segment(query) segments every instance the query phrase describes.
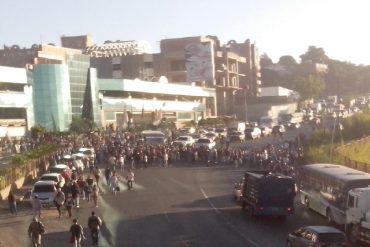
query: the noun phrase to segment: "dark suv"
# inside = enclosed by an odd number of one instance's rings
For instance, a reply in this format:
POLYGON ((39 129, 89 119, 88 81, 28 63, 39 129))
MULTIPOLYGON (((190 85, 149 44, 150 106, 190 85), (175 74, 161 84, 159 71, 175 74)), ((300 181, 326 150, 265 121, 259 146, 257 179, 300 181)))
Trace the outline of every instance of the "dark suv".
POLYGON ((287 247, 309 247, 313 246, 318 247, 343 247, 347 246, 347 242, 345 234, 341 231, 335 228, 327 226, 307 226, 299 229, 289 234, 287 240, 287 247))

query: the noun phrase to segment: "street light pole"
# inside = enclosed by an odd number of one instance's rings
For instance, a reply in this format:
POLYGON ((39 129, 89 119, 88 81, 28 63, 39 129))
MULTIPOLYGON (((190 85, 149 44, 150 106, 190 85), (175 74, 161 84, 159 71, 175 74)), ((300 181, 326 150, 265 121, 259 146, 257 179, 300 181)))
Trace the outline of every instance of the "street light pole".
POLYGON ((246 87, 244 89, 244 108, 245 120, 246 124, 248 122, 247 113, 247 84, 246 87))

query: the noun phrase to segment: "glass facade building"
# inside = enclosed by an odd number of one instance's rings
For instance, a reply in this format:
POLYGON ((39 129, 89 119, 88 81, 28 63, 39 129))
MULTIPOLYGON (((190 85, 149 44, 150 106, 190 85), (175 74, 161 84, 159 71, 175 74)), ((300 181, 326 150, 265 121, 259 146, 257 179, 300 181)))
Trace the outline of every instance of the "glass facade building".
POLYGON ((40 64, 34 66, 33 79, 33 91, 34 111, 35 123, 42 126, 49 131, 65 131, 69 129, 69 125, 71 122, 71 112, 72 114, 70 83, 69 68, 67 65, 59 64, 40 64))
POLYGON ((88 75, 90 66, 90 58, 88 55, 78 54, 67 54, 66 60, 67 66, 68 64, 69 78, 70 92, 72 112, 72 117, 75 116, 81 117, 84 97, 88 84, 87 84, 89 77, 88 75))

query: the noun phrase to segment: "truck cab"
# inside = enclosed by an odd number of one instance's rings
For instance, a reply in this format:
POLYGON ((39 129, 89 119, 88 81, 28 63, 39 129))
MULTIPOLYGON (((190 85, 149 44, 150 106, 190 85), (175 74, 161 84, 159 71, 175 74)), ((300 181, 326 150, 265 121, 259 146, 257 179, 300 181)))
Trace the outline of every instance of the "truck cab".
POLYGON ((346 223, 345 227, 346 231, 349 235, 349 239, 354 243, 359 241, 367 243, 370 243, 370 203, 369 205, 370 197, 370 187, 366 187, 364 188, 357 188, 351 189, 348 193, 346 209, 345 213, 346 223))

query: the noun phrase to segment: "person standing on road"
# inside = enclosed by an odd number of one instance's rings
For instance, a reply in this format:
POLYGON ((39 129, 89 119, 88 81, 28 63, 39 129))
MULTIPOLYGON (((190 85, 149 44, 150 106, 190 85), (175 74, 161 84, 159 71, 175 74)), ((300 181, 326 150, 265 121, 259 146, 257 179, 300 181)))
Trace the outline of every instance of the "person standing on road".
POLYGON ((98 167, 95 167, 94 174, 95 180, 97 185, 99 186, 100 175, 100 171, 98 167))
POLYGON ((57 194, 55 195, 54 202, 58 212, 58 216, 60 220, 61 217, 61 208, 65 201, 65 195, 61 190, 61 188, 58 188, 57 190, 57 194))
POLYGON ((118 185, 118 175, 117 177, 116 172, 113 172, 110 178, 109 177, 109 182, 110 188, 113 194, 116 194, 117 189, 118 185))
POLYGON ((133 189, 134 173, 131 169, 130 169, 126 177, 127 181, 127 186, 129 190, 133 189))
POLYGON ((95 185, 94 183, 92 190, 92 197, 94 204, 94 205, 97 209, 98 205, 98 200, 99 192, 99 188, 96 183, 95 185))
POLYGON ((83 232, 83 228, 80 224, 79 226, 78 222, 76 218, 74 220, 73 218, 73 223, 71 227, 70 226, 70 231, 71 235, 70 240, 71 246, 76 247, 81 247, 81 241, 82 239, 86 239, 83 232))
POLYGON ((102 221, 99 216, 95 215, 95 212, 93 211, 92 210, 91 215, 88 220, 88 226, 90 230, 92 241, 92 245, 98 245, 99 238, 99 234, 100 228, 102 225, 102 221))
POLYGON ((32 246, 35 247, 41 247, 41 242, 42 234, 46 233, 45 232, 45 228, 42 222, 38 220, 37 216, 36 218, 35 216, 29 226, 28 230, 28 234, 29 236, 32 240, 32 246))
POLYGON ((13 192, 10 191, 8 197, 9 211, 10 209, 11 214, 17 216, 17 208, 16 199, 13 193, 13 192))
POLYGON ((35 217, 41 218, 41 209, 42 207, 40 199, 39 200, 38 195, 34 195, 34 197, 31 202, 33 210, 34 216, 35 217))
POLYGON ((69 193, 69 195, 68 193, 65 201, 65 206, 67 210, 69 218, 73 217, 72 216, 72 211, 73 203, 74 203, 73 201, 72 194, 69 193))
POLYGON ((111 171, 109 167, 107 166, 105 170, 105 175, 106 181, 108 186, 110 186, 109 182, 111 175, 111 171))

